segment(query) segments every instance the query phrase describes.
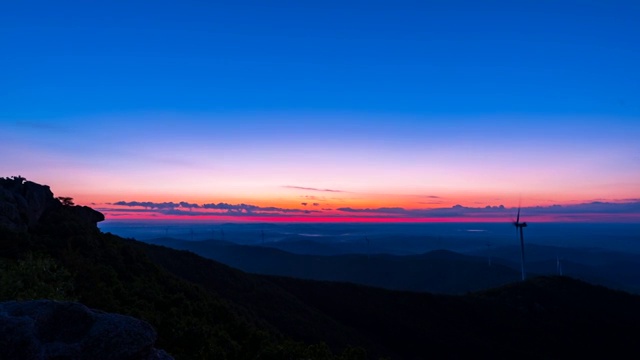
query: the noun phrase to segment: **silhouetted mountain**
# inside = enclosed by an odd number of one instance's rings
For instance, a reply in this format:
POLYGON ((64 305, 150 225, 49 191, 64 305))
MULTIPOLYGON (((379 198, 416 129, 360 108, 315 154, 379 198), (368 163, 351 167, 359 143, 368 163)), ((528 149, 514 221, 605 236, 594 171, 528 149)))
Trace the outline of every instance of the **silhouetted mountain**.
MULTIPOLYGON (((562 277, 538 278, 464 296, 439 295, 386 290, 352 284, 249 274, 195 254, 100 233, 87 216, 60 204, 25 228, 0 226, 0 300, 47 298, 78 301, 92 308, 133 316, 149 322, 158 332, 157 346, 179 359, 209 358, 224 359, 360 359, 386 356, 396 359, 455 358, 542 358, 581 357, 634 358, 640 355, 636 337, 640 330, 640 297, 562 277)), ((426 262, 429 257, 453 262, 466 259, 450 252, 439 252, 415 257, 426 262)), ((1 197, 0 209, 8 203, 1 197)))

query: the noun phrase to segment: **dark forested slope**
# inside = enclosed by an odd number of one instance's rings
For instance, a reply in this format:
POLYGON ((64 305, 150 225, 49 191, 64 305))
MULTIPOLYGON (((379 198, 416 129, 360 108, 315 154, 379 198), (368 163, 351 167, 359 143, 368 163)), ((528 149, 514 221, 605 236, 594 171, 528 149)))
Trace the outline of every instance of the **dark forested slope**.
POLYGON ((48 187, 29 182, 21 178, 0 178, 0 301, 46 298, 78 301, 92 308, 129 315, 148 321, 158 332, 157 345, 179 359, 236 359, 323 356, 331 358, 331 354, 321 345, 307 345, 293 342, 264 321, 202 286, 184 280, 153 263, 145 252, 128 241, 113 235, 100 233, 95 223, 103 219, 102 214, 85 207, 74 206, 55 199, 48 187))

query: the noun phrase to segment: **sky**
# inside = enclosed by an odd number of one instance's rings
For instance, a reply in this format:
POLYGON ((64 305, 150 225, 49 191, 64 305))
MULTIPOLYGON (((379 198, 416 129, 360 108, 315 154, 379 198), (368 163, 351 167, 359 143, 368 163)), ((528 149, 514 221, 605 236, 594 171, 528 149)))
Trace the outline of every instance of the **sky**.
POLYGON ((109 219, 191 219, 235 221, 509 221, 519 204, 533 221, 640 221, 640 21, 640 2, 630 1, 58 1, 5 1, 0 6, 0 176, 19 175, 50 186, 56 195, 73 197, 76 203, 102 210, 109 219))

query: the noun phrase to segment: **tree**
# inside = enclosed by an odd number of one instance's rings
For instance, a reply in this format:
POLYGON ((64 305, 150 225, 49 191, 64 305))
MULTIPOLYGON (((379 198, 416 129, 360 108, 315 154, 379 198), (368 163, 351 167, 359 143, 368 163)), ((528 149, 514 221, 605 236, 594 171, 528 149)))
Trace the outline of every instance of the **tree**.
POLYGON ((26 180, 27 179, 19 175, 17 176, 12 176, 4 178, 5 177, 0 177, 0 184, 12 186, 22 185, 26 180))

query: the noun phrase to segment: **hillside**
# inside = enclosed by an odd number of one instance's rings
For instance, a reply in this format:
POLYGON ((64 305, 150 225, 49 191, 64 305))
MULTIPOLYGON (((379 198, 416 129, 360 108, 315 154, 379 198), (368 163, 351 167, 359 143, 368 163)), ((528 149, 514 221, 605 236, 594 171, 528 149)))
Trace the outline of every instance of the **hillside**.
POLYGON ((99 232, 95 223, 101 219, 101 214, 87 208, 63 204, 54 198, 49 188, 18 178, 0 180, 0 301, 48 298, 53 299, 78 301, 91 308, 133 316, 147 321, 158 331, 157 345, 178 359, 228 359, 301 357, 317 353, 332 357, 322 346, 294 343, 260 319, 251 316, 243 309, 201 286, 185 281, 154 264, 144 252, 119 237, 99 232))
POLYGON ((99 232, 96 226, 100 216, 88 208, 64 205, 48 194, 40 199, 31 192, 48 190, 42 186, 19 179, 0 179, 0 300, 47 298, 79 301, 91 308, 138 317, 152 324, 158 332, 157 346, 179 359, 356 359, 385 357, 403 359, 479 357, 510 358, 551 358, 587 356, 636 357, 640 354, 635 337, 640 331, 640 297, 562 277, 537 278, 463 296, 393 291, 336 282, 322 282, 246 273, 189 252, 128 240, 99 232))
MULTIPOLYGON (((533 273, 546 274, 557 274, 558 261, 564 275, 583 280, 595 284, 639 294, 640 290, 640 268, 636 265, 640 264, 640 255, 632 252, 612 251, 599 248, 573 247, 560 247, 529 244, 527 248, 528 269, 533 273)), ((519 268, 520 264, 512 259, 518 259, 519 253, 519 247, 513 246, 509 247, 499 247, 492 250, 492 256, 495 263, 514 268, 519 268)), ((476 252, 472 255, 480 256, 486 256, 486 252, 476 252)), ((635 239, 638 235, 632 232, 629 237, 635 239)))
POLYGON ((339 333, 339 343, 347 339, 352 343, 363 338, 376 345, 371 349, 367 343, 358 343, 377 353, 382 348, 382 353, 401 359, 419 359, 435 356, 442 358, 456 358, 473 356, 508 358, 514 357, 539 358, 611 352, 631 351, 640 353, 633 345, 633 335, 640 327, 635 321, 640 320, 640 311, 634 307, 640 304, 640 297, 591 285, 565 277, 542 277, 464 296, 458 296, 392 291, 344 283, 311 281, 269 276, 243 276, 239 278, 218 270, 221 265, 185 251, 176 253, 169 248, 137 243, 158 263, 170 271, 220 293, 224 297, 251 310, 254 314, 267 319, 281 329, 287 329, 300 338, 309 340, 320 334, 325 334, 325 341, 333 345, 333 334, 339 333), (321 315, 321 319, 308 317, 308 308, 321 315), (282 322, 295 317, 294 327, 282 322), (284 317, 278 312, 284 309, 289 316, 284 317), (257 287, 256 279, 263 279, 257 287))

